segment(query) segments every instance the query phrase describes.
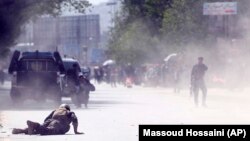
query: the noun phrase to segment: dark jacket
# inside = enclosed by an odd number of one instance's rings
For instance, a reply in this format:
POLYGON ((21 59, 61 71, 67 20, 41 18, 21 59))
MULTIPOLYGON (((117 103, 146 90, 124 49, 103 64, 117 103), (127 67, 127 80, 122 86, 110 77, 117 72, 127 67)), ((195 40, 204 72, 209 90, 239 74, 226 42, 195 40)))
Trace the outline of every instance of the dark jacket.
POLYGON ((205 72, 209 69, 208 68, 205 64, 197 64, 193 66, 191 74, 191 81, 202 80, 204 79, 205 72))

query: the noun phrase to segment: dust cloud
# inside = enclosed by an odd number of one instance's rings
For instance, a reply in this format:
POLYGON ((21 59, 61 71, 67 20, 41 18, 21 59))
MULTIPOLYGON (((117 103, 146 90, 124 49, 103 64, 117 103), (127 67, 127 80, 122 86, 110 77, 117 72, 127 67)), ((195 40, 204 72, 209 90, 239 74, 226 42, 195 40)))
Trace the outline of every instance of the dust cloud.
MULTIPOLYGON (((205 41, 189 41, 187 44, 178 46, 171 46, 167 41, 162 40, 152 45, 145 45, 148 50, 147 54, 148 60, 145 62, 154 63, 163 63, 164 58, 170 54, 177 53, 180 58, 179 64, 185 68, 185 73, 182 77, 183 81, 185 81, 185 85, 184 87, 188 88, 190 81, 190 77, 192 66, 197 63, 197 58, 201 56, 204 57, 204 62, 208 67, 208 71, 206 74, 206 79, 208 87, 219 88, 226 88, 230 90, 241 90, 246 89, 250 87, 249 83, 250 79, 250 61, 249 63, 250 55, 250 50, 249 46, 250 42, 250 26, 249 28, 250 20, 248 13, 240 16, 233 16, 228 19, 230 19, 227 24, 231 25, 231 27, 222 27, 226 26, 225 23, 221 23, 222 28, 228 28, 226 33, 216 31, 215 33, 210 33, 216 38, 212 40, 203 39, 205 41)), ((141 34, 139 39, 145 37, 147 32, 145 31, 138 31, 142 33, 141 34)), ((128 44, 136 46, 140 40, 136 40, 128 44)), ((224 17, 217 16, 223 19, 224 17)))

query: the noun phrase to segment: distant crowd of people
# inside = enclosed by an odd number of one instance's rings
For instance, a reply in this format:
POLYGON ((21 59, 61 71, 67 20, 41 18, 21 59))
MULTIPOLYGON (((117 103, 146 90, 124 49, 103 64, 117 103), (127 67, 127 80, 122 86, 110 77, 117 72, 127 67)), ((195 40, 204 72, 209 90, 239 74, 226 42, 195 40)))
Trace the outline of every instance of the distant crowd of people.
POLYGON ((158 87, 158 86, 171 87, 175 87, 175 91, 179 93, 181 86, 183 82, 182 78, 189 73, 190 69, 188 69, 185 65, 175 61, 171 61, 173 62, 165 62, 161 64, 149 64, 137 65, 133 65, 129 63, 126 65, 122 66, 114 65, 98 66, 94 67, 93 72, 93 76, 96 82, 96 83, 100 83, 105 82, 109 84, 113 87, 116 87, 118 83, 119 84, 126 85, 126 82, 130 81, 135 85, 140 85, 158 87))
POLYGON ((206 97, 207 91, 206 85, 204 79, 204 75, 208 68, 203 62, 203 57, 198 57, 198 63, 194 65, 190 73, 190 67, 186 66, 181 59, 173 59, 168 61, 161 64, 147 64, 139 66, 135 66, 129 63, 125 66, 120 66, 114 65, 96 66, 94 69, 94 78, 96 83, 100 83, 105 82, 109 84, 113 87, 117 87, 117 83, 129 87, 128 83, 132 83, 134 85, 140 85, 156 87, 162 86, 163 87, 168 87, 173 88, 175 93, 180 93, 181 88, 185 85, 186 86, 190 86, 190 91, 194 99, 196 105, 198 105, 198 92, 200 88, 203 94, 202 101, 202 105, 205 106, 206 97))

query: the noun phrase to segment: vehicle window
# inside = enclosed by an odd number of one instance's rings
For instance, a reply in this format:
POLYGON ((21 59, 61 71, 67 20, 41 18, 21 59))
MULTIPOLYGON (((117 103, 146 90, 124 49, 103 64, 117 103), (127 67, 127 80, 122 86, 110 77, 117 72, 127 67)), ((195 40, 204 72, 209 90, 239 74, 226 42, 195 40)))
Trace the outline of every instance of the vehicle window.
POLYGON ((22 62, 21 60, 20 69, 22 71, 56 71, 58 70, 57 67, 53 61, 49 60, 23 60, 22 62))
POLYGON ((46 71, 46 61, 29 61, 28 64, 28 70, 33 71, 46 71))
POLYGON ((76 63, 77 63, 77 67, 80 72, 81 70, 79 64, 76 62, 72 62, 68 61, 70 62, 66 61, 63 61, 64 68, 67 70, 72 69, 73 69, 73 64, 76 63))
POLYGON ((67 70, 71 69, 71 68, 73 64, 74 63, 64 61, 63 64, 65 69, 67 70))

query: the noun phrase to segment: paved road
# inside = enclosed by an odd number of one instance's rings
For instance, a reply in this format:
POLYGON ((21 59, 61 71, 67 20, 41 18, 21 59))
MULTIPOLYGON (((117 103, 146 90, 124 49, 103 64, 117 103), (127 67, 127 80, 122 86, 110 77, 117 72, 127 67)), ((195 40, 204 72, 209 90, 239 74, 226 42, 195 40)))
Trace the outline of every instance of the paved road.
POLYGON ((250 124, 250 105, 249 101, 250 99, 249 90, 233 91, 222 89, 209 89, 209 94, 207 102, 208 106, 207 108, 201 107, 195 107, 193 103, 193 99, 189 97, 189 93, 188 90, 184 90, 179 94, 174 94, 172 89, 135 87, 131 89, 125 88, 122 85, 117 88, 112 88, 108 85, 104 84, 97 86, 97 91, 91 94, 91 101, 88 109, 76 109, 67 98, 63 99, 64 102, 71 104, 73 110, 77 115, 79 119, 79 130, 84 132, 84 135, 73 135, 72 127, 68 134, 60 136, 43 136, 11 135, 11 129, 17 127, 25 127, 26 119, 42 122, 45 116, 56 107, 50 102, 43 104, 39 104, 33 101, 27 101, 23 107, 15 108, 11 107, 11 102, 8 95, 9 89, 8 91, 9 85, 0 88, 0 107, 1 111, 0 116, 0 122, 3 126, 0 130, 0 141, 44 141, 42 140, 51 141, 74 141, 78 140, 95 141, 138 141, 138 125, 141 124, 250 124))

